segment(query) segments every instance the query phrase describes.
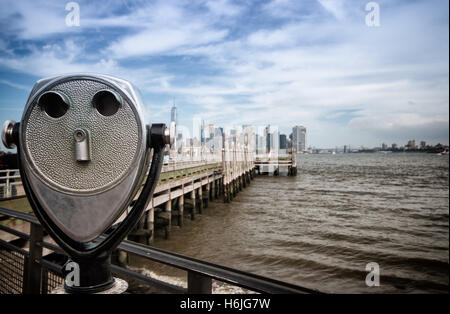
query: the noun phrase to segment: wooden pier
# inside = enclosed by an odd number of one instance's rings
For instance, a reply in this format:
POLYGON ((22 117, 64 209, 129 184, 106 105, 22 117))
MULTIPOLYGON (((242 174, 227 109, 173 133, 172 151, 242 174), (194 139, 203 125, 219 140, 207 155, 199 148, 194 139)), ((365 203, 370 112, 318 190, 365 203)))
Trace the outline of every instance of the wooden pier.
MULTIPOLYGON (((184 218, 194 220, 198 214, 202 214, 212 200, 230 202, 236 197, 237 193, 249 185, 256 174, 280 175, 297 175, 295 154, 274 157, 255 156, 250 144, 237 136, 231 136, 227 138, 223 136, 221 151, 210 154, 203 152, 193 153, 192 147, 187 147, 187 157, 182 155, 174 158, 164 165, 152 199, 138 224, 129 235, 129 239, 150 245, 154 239, 156 230, 162 230, 167 239, 170 235, 172 225, 182 227, 184 218)), ((19 170, 4 170, 0 174, 0 207, 4 205, 16 207, 12 202, 21 202, 20 197, 25 197, 20 179, 19 170)), ((123 220, 129 212, 125 211, 117 220, 116 224, 123 220)), ((31 210, 29 206, 23 209, 30 214, 31 210)), ((173 153, 168 151, 169 155, 173 153)))
MULTIPOLYGON (((229 154, 225 153, 224 162, 208 162, 198 163, 194 166, 188 163, 183 167, 172 165, 165 168, 161 174, 159 183, 155 190, 153 197, 147 209, 136 228, 129 234, 129 239, 143 243, 149 244, 153 241, 156 228, 164 229, 164 236, 168 239, 173 224, 182 227, 185 217, 194 221, 197 214, 202 214, 209 205, 209 201, 220 200, 230 203, 235 196, 252 181, 255 174, 254 161, 250 158, 233 158, 239 153, 233 152, 229 154)), ((125 212, 118 222, 126 216, 125 212)))
POLYGON ((256 173, 260 175, 271 175, 276 176, 280 175, 285 174, 289 176, 296 176, 297 172, 296 153, 291 151, 289 154, 272 156, 268 155, 257 155, 254 162, 255 168, 256 173))

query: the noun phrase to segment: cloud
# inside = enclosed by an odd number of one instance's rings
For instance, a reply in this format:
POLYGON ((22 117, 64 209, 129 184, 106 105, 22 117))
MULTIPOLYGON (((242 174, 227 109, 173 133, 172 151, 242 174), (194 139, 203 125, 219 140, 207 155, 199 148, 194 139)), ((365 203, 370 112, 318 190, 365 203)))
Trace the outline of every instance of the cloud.
MULTIPOLYGON (((339 134, 339 143, 355 144, 365 140, 354 131, 363 128, 366 140, 376 143, 386 136, 405 136, 403 130, 414 132, 410 122, 422 130, 424 135, 440 133, 430 126, 448 124, 443 117, 448 115, 448 17, 445 12, 448 5, 441 2, 417 1, 380 2, 383 26, 371 29, 365 25, 364 1, 300 1, 275 0, 260 4, 243 2, 198 0, 194 1, 114 2, 94 3, 81 1, 81 28, 59 27, 66 13, 59 4, 47 3, 26 5, 19 1, 10 2, 11 11, 0 13, 2 27, 9 23, 0 39, 0 67, 7 72, 24 73, 37 78, 68 72, 97 72, 118 76, 136 83, 142 90, 154 117, 165 117, 171 100, 175 95, 185 120, 199 114, 222 123, 279 124, 283 132, 288 132, 293 124, 302 124, 308 127, 311 138, 318 145, 331 145, 330 134, 339 134), (49 21, 39 29, 39 22, 49 21)), ((12 73, 1 80, 18 86, 12 73)))
POLYGON ((31 87, 25 85, 12 82, 7 80, 1 79, 0 80, 0 84, 4 84, 17 89, 29 91, 31 90, 31 87))
POLYGON ((176 54, 177 49, 184 46, 194 46, 218 41, 224 38, 227 34, 226 30, 207 30, 203 24, 191 24, 175 28, 161 28, 155 29, 151 28, 134 35, 128 36, 112 43, 107 49, 106 53, 111 52, 114 57, 119 58, 125 58, 133 56, 152 55, 164 53, 176 54))
POLYGON ((212 13, 218 16, 234 16, 239 14, 242 12, 242 8, 236 4, 232 4, 230 1, 226 0, 211 0, 206 2, 206 5, 212 13))
POLYGON ((337 19, 341 21, 345 19, 347 15, 344 6, 344 1, 342 0, 318 0, 321 5, 328 11, 337 19))

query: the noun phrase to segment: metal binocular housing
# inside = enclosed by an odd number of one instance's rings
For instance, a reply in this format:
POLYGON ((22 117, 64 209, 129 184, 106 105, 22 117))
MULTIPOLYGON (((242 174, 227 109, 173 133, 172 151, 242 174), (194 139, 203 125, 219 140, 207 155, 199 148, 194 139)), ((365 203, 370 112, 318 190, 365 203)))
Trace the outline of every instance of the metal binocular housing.
POLYGON ((173 136, 164 124, 146 125, 144 121, 143 104, 136 90, 129 82, 105 75, 76 74, 59 76, 40 80, 34 86, 27 101, 20 123, 6 121, 2 130, 2 142, 9 148, 17 147, 20 171, 25 191, 37 218, 55 240, 80 267, 80 287, 65 287, 69 292, 95 292, 109 288, 114 282, 109 269, 110 252, 118 245, 137 222, 152 196, 160 174, 165 146, 173 141, 173 136), (123 214, 126 209, 130 210, 122 222, 106 237, 101 235, 123 214), (139 192, 139 196, 131 209, 130 205, 139 192))

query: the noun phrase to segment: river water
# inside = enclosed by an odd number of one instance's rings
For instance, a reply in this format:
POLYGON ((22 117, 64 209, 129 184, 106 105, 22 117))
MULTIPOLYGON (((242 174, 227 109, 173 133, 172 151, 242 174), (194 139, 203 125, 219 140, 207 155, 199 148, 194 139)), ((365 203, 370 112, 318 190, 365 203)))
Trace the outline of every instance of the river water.
MULTIPOLYGON (((298 177, 281 177, 258 176, 229 205, 219 201, 212 202, 206 210, 193 221, 186 218, 183 228, 173 227, 169 241, 157 236, 154 245, 159 248, 266 276, 329 293, 422 293, 449 292, 449 156, 417 153, 374 154, 298 155, 298 177), (378 263, 380 270, 380 287, 368 287, 365 280, 367 275, 366 264, 371 262, 378 263)), ((145 273, 185 286, 186 273, 159 264, 135 261, 133 266, 145 273)), ((215 292, 242 292, 242 290, 215 283, 215 292)))

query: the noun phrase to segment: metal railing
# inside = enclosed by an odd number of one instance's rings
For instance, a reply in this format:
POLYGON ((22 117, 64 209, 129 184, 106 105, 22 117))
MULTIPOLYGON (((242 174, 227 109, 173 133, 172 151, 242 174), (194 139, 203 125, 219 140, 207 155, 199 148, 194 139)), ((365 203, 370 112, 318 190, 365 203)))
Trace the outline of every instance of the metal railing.
MULTIPOLYGON (((119 245, 118 249, 127 253, 183 270, 187 272, 187 288, 162 281, 116 265, 112 265, 112 272, 119 277, 127 277, 149 286, 173 293, 201 293, 208 294, 212 293, 212 280, 216 280, 257 292, 264 293, 318 293, 317 291, 242 271, 173 253, 152 247, 125 240, 119 245)), ((0 293, 4 293, 45 294, 63 282, 62 271, 62 266, 50 261, 43 256, 43 248, 47 249, 53 252, 65 255, 64 251, 54 244, 44 241, 44 231, 37 219, 32 215, 6 209, 0 207, 0 216, 17 219, 30 223, 30 235, 0 224, 0 231, 11 234, 24 241, 28 241, 28 251, 10 241, 0 240, 0 293)), ((101 240, 102 236, 97 240, 101 240)))
POLYGON ((19 196, 25 195, 22 185, 19 169, 9 169, 7 170, 0 170, 0 199, 7 199, 19 196))
POLYGON ((162 171, 160 172, 164 173, 174 171, 197 167, 199 166, 210 165, 218 164, 218 162, 216 161, 178 161, 174 162, 172 161, 168 161, 170 162, 164 165, 163 164, 162 171))

